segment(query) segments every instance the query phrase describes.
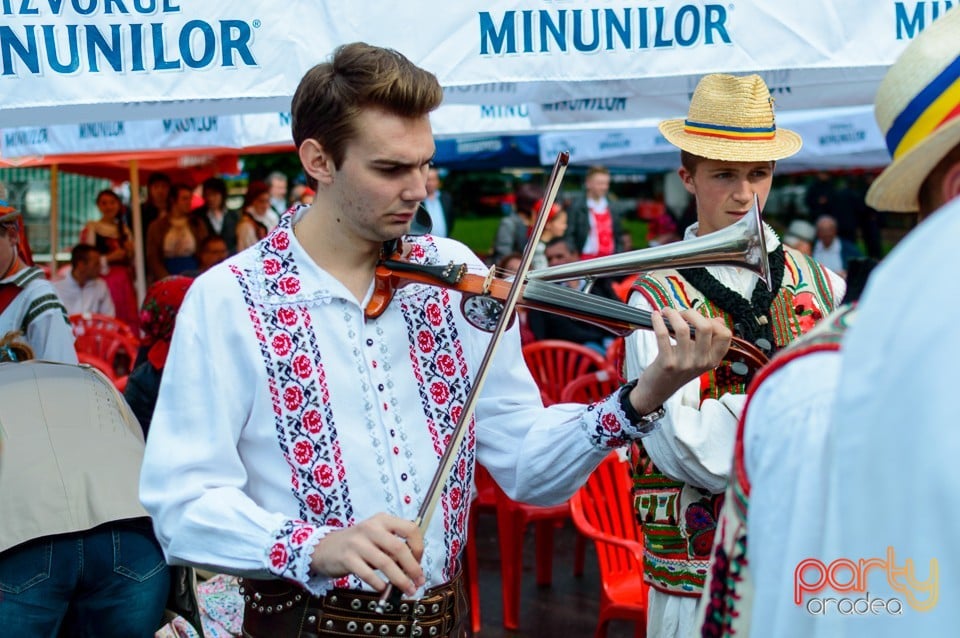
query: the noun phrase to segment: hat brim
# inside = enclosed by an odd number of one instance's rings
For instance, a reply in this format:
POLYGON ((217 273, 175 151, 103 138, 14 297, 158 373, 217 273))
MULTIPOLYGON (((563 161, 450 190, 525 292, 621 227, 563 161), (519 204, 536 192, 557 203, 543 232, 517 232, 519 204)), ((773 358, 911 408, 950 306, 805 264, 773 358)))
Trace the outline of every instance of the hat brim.
POLYGON ((871 185, 866 195, 866 204, 877 211, 911 213, 919 211, 919 191, 923 182, 938 163, 949 153, 952 148, 960 143, 960 118, 957 118, 936 131, 905 154, 892 161, 878 176, 871 185))
POLYGON ((682 150, 704 158, 723 161, 752 162, 781 160, 795 154, 802 148, 802 139, 797 133, 786 129, 777 128, 774 139, 768 140, 747 140, 741 141, 686 133, 684 119, 664 120, 659 125, 659 130, 668 141, 682 150))
POLYGON ((0 224, 10 222, 20 217, 21 213, 15 209, 11 207, 7 206, 0 206, 0 224))

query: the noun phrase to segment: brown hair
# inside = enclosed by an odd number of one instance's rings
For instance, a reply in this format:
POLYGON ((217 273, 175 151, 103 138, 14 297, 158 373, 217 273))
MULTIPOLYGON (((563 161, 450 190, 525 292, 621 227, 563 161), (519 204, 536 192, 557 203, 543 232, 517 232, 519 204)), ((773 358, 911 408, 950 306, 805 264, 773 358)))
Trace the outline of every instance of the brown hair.
MULTIPOLYGON (((317 64, 303 76, 293 98, 291 107, 292 135, 297 149, 306 139, 315 139, 331 157, 335 166, 342 164, 348 142, 357 134, 353 123, 364 108, 377 107, 402 117, 415 118, 422 117, 439 106, 443 97, 442 89, 434 74, 418 67, 397 51, 357 42, 337 47, 330 62, 317 64)), ((308 175, 307 180, 309 187, 316 188, 316 181, 308 175)))
POLYGON ((0 338, 0 362, 17 362, 29 360, 34 358, 34 353, 32 349, 22 338, 22 334, 18 331, 10 331, 0 338))
POLYGON ((596 165, 588 168, 586 174, 585 179, 590 179, 592 176, 597 174, 610 175, 610 170, 603 166, 596 165))

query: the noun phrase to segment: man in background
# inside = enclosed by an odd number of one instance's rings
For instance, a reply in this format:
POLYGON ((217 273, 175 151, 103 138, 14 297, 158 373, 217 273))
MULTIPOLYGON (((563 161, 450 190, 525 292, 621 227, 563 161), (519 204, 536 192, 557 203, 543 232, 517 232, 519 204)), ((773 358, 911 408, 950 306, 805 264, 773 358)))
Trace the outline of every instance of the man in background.
POLYGON ((100 278, 101 265, 99 252, 96 247, 85 244, 79 244, 71 250, 71 269, 67 276, 53 283, 59 297, 69 315, 87 313, 115 316, 115 308, 106 282, 100 278))
POLYGON ((588 169, 585 181, 585 195, 574 200, 568 208, 569 217, 566 235, 574 249, 579 251, 583 259, 606 256, 622 251, 621 241, 622 231, 619 212, 608 198, 611 178, 609 170, 601 166, 595 166, 588 169))
POLYGON ((452 231, 454 220, 452 198, 449 193, 440 190, 441 183, 439 173, 436 168, 430 168, 427 177, 426 186, 427 196, 423 204, 430 216, 432 224, 431 234, 440 237, 449 237, 452 231))

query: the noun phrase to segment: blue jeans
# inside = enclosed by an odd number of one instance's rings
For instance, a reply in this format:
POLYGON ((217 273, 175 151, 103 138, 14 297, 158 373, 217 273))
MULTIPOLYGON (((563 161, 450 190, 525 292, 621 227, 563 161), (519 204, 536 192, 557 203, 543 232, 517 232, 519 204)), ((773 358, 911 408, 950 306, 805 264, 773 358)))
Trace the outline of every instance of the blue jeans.
POLYGON ((128 638, 152 636, 161 623, 169 588, 169 574, 162 553, 147 522, 129 521, 106 524, 87 531, 40 538, 17 546, 0 554, 0 633, 11 638, 75 637, 128 638))

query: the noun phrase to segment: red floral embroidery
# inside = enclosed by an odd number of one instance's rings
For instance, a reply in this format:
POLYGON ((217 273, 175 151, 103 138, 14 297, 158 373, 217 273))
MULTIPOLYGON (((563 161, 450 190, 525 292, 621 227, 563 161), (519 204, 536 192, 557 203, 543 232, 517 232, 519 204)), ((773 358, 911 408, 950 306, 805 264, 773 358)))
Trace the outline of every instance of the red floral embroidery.
POLYGON ((313 531, 313 528, 309 527, 301 527, 294 531, 291 537, 291 542, 295 545, 301 545, 309 538, 313 531))
POLYGON ((280 272, 281 268, 281 265, 279 261, 275 259, 267 259, 263 262, 264 272, 269 276, 273 276, 280 272))
POLYGON ((823 312, 819 307, 816 298, 814 294, 810 292, 802 292, 795 295, 793 300, 794 310, 800 324, 801 330, 804 333, 808 332, 823 316, 823 312))
POLYGON ((325 463, 316 467, 313 472, 314 480, 324 488, 329 488, 334 482, 334 473, 331 467, 325 463))
POLYGON ((440 309, 437 304, 429 304, 426 309, 426 316, 431 325, 435 326, 439 326, 442 322, 442 314, 440 309))
POLYGON ((282 543, 275 543, 271 549, 269 556, 272 566, 277 569, 281 569, 286 565, 288 556, 287 550, 282 543))
POLYGON ((273 350, 278 356, 283 357, 287 356, 290 352, 293 344, 291 338, 285 334, 278 334, 273 338, 272 343, 273 350))
POLYGON ((293 370, 296 375, 301 378, 306 378, 310 376, 312 372, 312 365, 309 358, 305 355, 297 355, 293 361, 293 370))
POLYGON ((323 501, 319 495, 315 493, 311 493, 306 498, 306 502, 311 511, 318 515, 322 514, 324 507, 323 501))
POLYGON ((449 389, 447 384, 438 381, 431 384, 429 389, 431 396, 435 403, 440 404, 446 403, 449 398, 449 389))
POLYGON ((303 392, 298 386, 290 386, 284 390, 283 397, 286 408, 292 411, 300 407, 303 400, 303 392))
POLYGON ((457 473, 461 480, 465 480, 466 476, 466 459, 461 458, 457 466, 457 473))
POLYGON ((602 416, 601 422, 605 430, 614 434, 620 431, 621 427, 618 418, 612 413, 607 413, 602 416))
POLYGON ((454 423, 459 423, 463 408, 461 405, 457 405, 450 408, 450 414, 451 418, 454 423))
POLYGON ((308 464, 312 458, 314 453, 312 445, 308 441, 300 440, 294 446, 294 456, 297 462, 302 465, 308 464))
POLYGON ((435 342, 433 336, 430 332, 424 330, 419 332, 417 336, 417 343, 422 352, 427 353, 431 352, 435 346, 435 342))
POLYGON ((322 425, 322 419, 318 410, 309 410, 303 414, 303 426, 312 434, 316 434, 320 432, 322 425))
POLYGON ((292 295, 300 291, 300 282, 296 277, 288 276, 279 280, 278 285, 285 293, 292 295))
POLYGON ((455 361, 449 354, 441 354, 437 360, 437 365, 442 374, 449 376, 453 376, 455 373, 455 361))
POLYGON ((453 487, 450 491, 450 500, 451 506, 455 509, 459 509, 461 504, 462 492, 459 487, 453 487))
POLYGON ((277 320, 283 325, 289 327, 295 325, 297 321, 297 315, 295 311, 289 308, 282 308, 277 311, 277 320))
POLYGON ((285 251, 289 246, 289 239, 288 235, 284 232, 279 232, 273 235, 271 242, 274 248, 281 251, 285 251))
POLYGON ((414 244, 410 249, 409 253, 411 257, 416 258, 424 258, 425 254, 424 248, 418 244, 414 244))

